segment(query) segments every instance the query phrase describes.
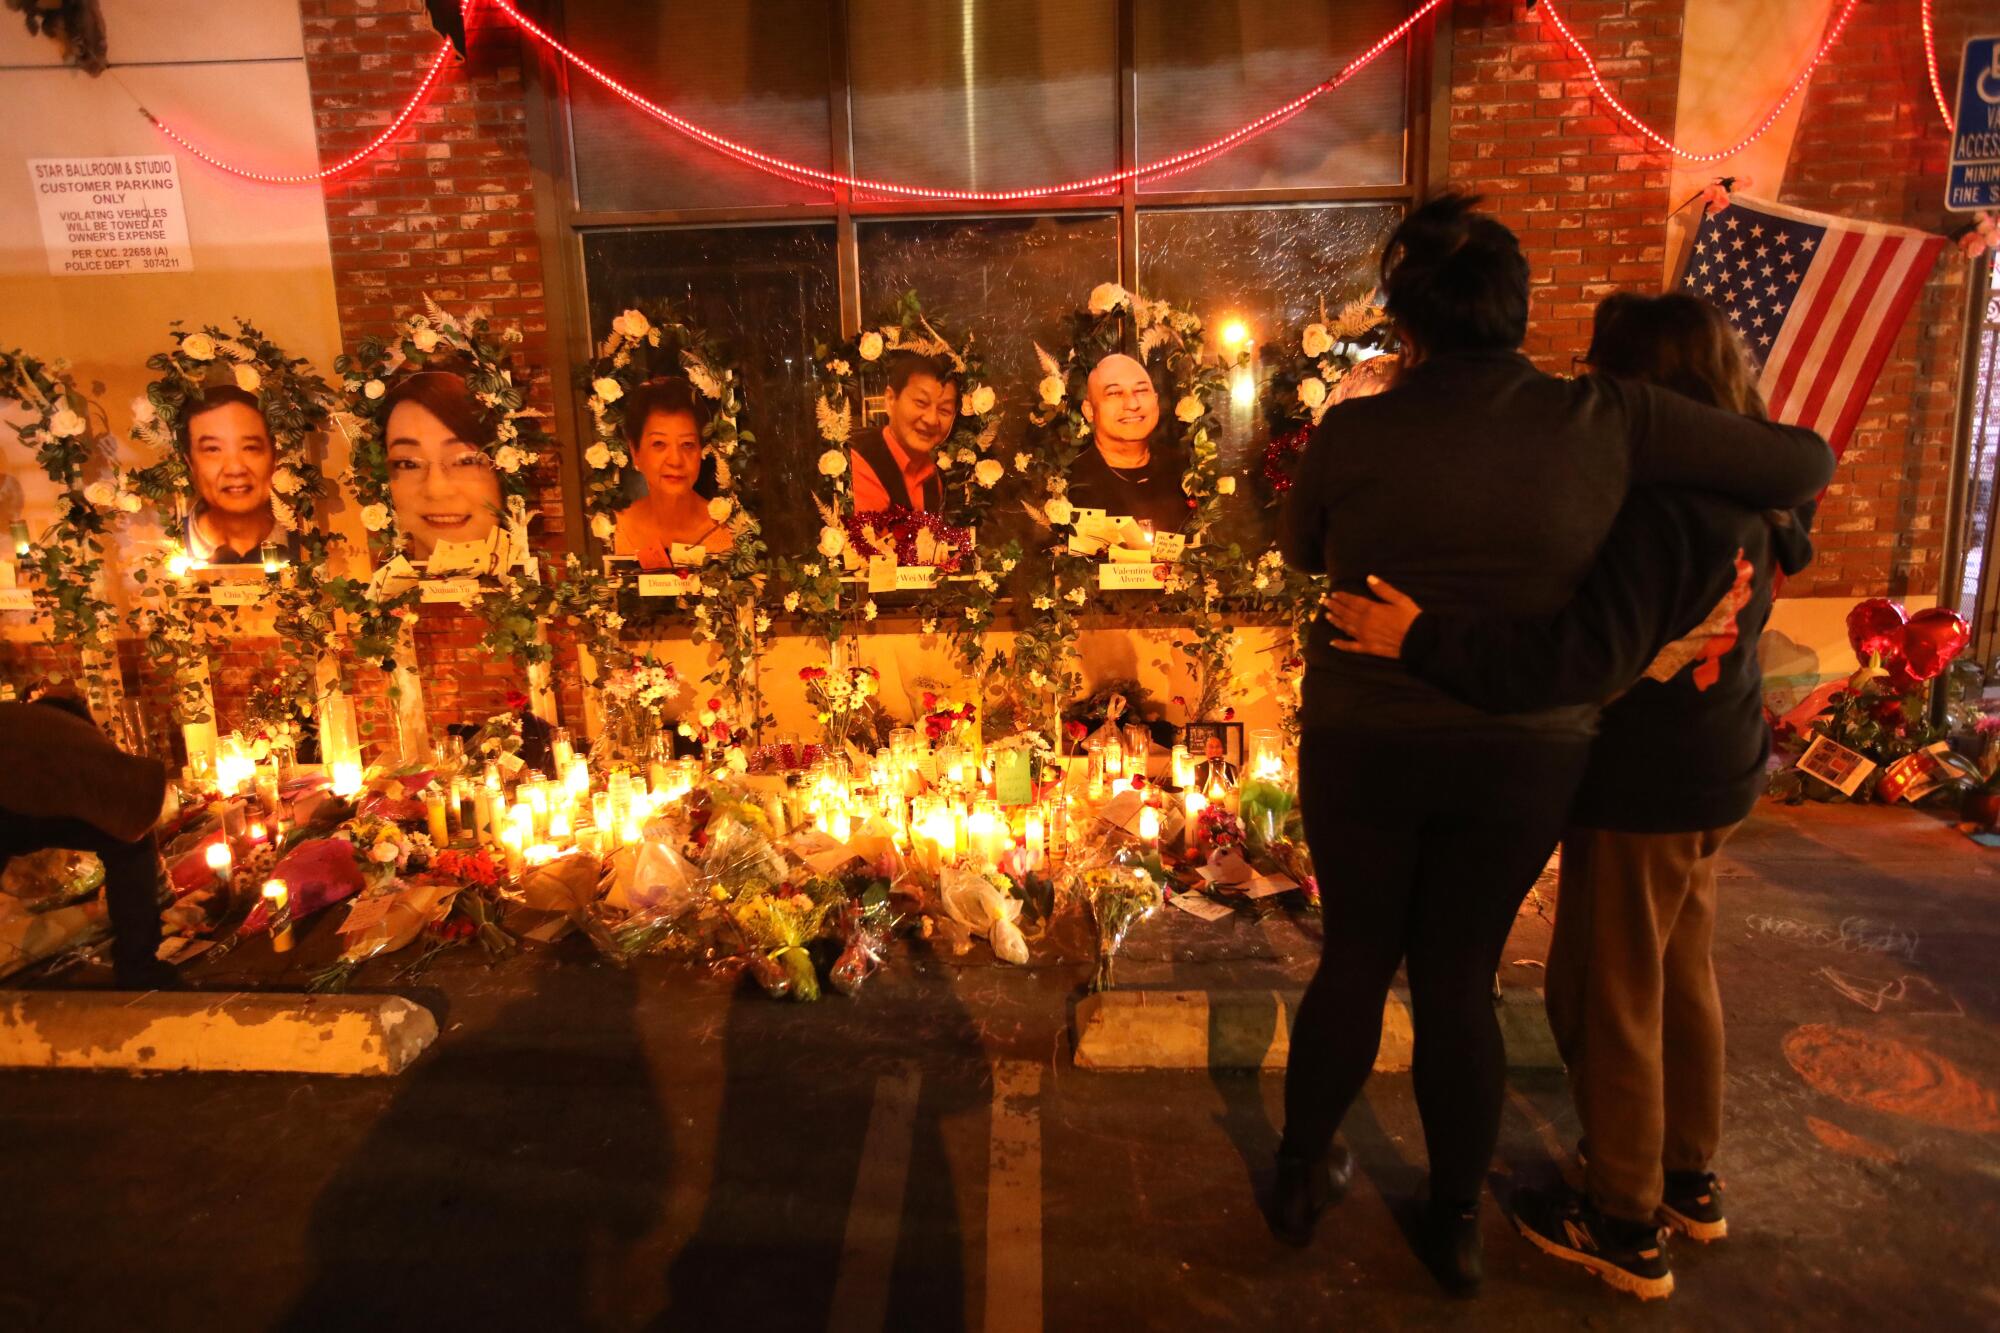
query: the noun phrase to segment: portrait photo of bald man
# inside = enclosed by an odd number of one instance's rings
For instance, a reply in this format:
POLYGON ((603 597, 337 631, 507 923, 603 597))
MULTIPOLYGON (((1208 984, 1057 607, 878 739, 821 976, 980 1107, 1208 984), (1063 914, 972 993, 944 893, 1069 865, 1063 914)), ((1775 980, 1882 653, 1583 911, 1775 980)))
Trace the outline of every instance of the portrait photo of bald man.
POLYGON ((1091 427, 1088 443, 1070 469, 1068 498, 1075 507, 1103 509, 1109 517, 1129 517, 1150 524, 1155 532, 1179 532, 1190 512, 1182 485, 1186 464, 1184 451, 1163 432, 1160 395, 1145 365, 1127 354, 1113 353, 1100 360, 1089 376, 1083 412, 1091 427))

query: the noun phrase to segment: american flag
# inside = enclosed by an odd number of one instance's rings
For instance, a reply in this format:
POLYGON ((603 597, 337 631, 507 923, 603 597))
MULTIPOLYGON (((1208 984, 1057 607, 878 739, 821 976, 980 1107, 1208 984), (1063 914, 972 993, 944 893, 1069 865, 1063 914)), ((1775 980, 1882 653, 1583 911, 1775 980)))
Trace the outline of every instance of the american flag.
POLYGON ((1703 218, 1692 239, 1678 286, 1715 304, 1738 330, 1761 369, 1758 386, 1774 419, 1815 429, 1842 453, 1909 310, 1944 244, 1943 238, 1904 228, 1849 220, 1739 197, 1718 213, 1703 218))

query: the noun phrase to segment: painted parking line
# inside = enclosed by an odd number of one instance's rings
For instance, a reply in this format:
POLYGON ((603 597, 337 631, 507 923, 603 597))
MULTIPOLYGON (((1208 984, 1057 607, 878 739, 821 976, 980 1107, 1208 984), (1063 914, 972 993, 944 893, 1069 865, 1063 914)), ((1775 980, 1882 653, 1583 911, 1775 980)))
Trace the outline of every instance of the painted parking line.
POLYGON ((1043 1326, 1042 1201, 1042 1151, 1037 1098, 1041 1087, 1042 1065, 1025 1062, 1002 1062, 995 1067, 990 1131, 984 1333, 1039 1333, 1043 1326))
POLYGON ((884 1328, 908 1180, 921 1078, 914 1065, 878 1077, 851 1201, 838 1276, 830 1304, 828 1327, 834 1333, 875 1333, 884 1328))

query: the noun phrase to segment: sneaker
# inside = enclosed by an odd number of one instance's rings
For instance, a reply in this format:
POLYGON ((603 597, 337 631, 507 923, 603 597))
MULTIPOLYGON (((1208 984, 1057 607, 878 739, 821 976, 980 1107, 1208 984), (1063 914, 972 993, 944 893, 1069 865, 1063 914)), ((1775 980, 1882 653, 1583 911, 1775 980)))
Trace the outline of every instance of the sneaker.
POLYGON ((1665 1230, 1656 1226, 1607 1217, 1585 1198, 1565 1189, 1556 1191, 1523 1190, 1517 1197, 1515 1221, 1522 1234, 1539 1249, 1556 1258, 1581 1265, 1617 1289, 1647 1300, 1669 1296, 1675 1288, 1665 1249, 1665 1230))
POLYGON ((1313 1161, 1281 1151, 1277 1156, 1276 1176, 1267 1219, 1275 1236, 1287 1244, 1302 1248, 1309 1244, 1319 1216, 1346 1196, 1351 1183, 1352 1159, 1344 1145, 1335 1144, 1327 1154, 1313 1161))
POLYGON ((1723 1184, 1713 1172, 1667 1171, 1659 1218, 1665 1225, 1695 1241, 1707 1243, 1725 1238, 1729 1232, 1722 1201, 1723 1184))

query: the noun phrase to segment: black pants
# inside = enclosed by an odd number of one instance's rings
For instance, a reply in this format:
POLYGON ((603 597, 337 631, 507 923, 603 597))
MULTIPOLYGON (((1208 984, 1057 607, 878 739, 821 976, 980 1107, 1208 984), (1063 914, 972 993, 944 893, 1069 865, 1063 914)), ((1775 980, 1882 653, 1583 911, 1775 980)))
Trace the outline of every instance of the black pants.
POLYGON ((94 852, 102 861, 105 874, 105 896, 114 934, 113 959, 119 971, 144 970, 154 962, 161 939, 161 910, 159 900, 160 855, 151 833, 135 843, 121 842, 81 819, 28 816, 0 808, 0 867, 14 856, 52 848, 94 852))
POLYGON ((1406 961, 1415 1039, 1413 1081, 1430 1160, 1432 1200, 1461 1208, 1474 1205, 1496 1146, 1505 1075, 1504 1045, 1491 999, 1492 980, 1518 907, 1551 854, 1588 757, 1587 737, 1523 732, 1396 732, 1309 728, 1301 738, 1301 814, 1324 900, 1324 956, 1296 1012, 1286 1081, 1285 1152, 1306 1157, 1323 1155, 1370 1073, 1378 1050, 1385 999, 1399 965, 1406 961))

